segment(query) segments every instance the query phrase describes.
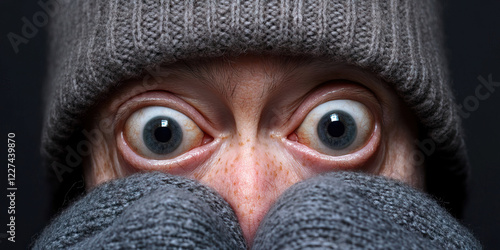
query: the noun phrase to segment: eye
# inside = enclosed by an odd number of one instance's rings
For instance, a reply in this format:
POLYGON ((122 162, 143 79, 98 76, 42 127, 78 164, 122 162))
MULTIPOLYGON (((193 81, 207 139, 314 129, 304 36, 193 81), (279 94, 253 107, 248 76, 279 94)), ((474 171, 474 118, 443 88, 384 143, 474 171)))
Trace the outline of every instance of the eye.
POLYGON ((204 135, 203 131, 189 118, 180 112, 169 108, 158 106, 150 106, 136 111, 128 118, 125 124, 124 137, 130 147, 138 154, 144 157, 154 159, 168 159, 173 158, 195 147, 200 145, 203 139, 204 135))
POLYGON ((318 152, 334 156, 338 156, 348 154, 355 151, 365 145, 373 130, 374 124, 374 120, 373 116, 366 106, 359 102, 350 100, 334 100, 319 105, 310 112, 296 131, 297 141, 306 145, 313 149, 317 150, 318 152))

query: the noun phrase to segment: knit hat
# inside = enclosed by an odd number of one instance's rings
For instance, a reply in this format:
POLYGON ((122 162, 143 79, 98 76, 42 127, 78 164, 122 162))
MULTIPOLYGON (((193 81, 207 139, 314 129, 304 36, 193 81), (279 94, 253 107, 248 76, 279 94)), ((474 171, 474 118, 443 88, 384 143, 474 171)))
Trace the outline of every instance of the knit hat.
POLYGON ((82 129, 82 119, 94 105, 103 100, 110 90, 119 87, 124 80, 144 74, 144 69, 188 59, 227 56, 236 56, 249 53, 256 54, 295 56, 320 56, 369 70, 387 82, 414 113, 419 120, 420 138, 415 143, 424 149, 414 156, 426 157, 427 190, 444 201, 454 214, 460 214, 464 199, 468 164, 459 120, 451 94, 444 55, 438 4, 433 0, 387 0, 369 1, 293 0, 271 1, 243 0, 236 1, 220 0, 187 1, 121 0, 89 0, 85 1, 55 1, 53 8, 58 10, 52 21, 50 37, 48 104, 42 140, 45 163, 60 181, 72 182, 71 171, 82 167, 70 164, 82 129))

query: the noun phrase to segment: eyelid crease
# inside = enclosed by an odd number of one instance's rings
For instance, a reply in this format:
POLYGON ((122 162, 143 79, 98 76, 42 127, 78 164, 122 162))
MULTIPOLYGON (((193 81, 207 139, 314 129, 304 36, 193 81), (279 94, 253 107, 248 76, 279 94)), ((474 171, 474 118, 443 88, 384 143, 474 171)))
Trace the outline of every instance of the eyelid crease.
POLYGON ((315 108, 320 105, 329 101, 338 100, 351 100, 359 102, 366 106, 373 116, 375 123, 381 123, 382 107, 373 93, 366 87, 350 81, 344 80, 332 80, 322 84, 312 90, 305 95, 300 105, 295 111, 290 118, 290 122, 283 131, 285 132, 287 136, 295 131, 302 123, 307 115, 315 108))
POLYGON ((368 141, 372 134, 375 123, 372 112, 363 104, 357 101, 342 99, 338 99, 322 103, 309 112, 302 123, 295 131, 298 139, 297 141, 319 152, 327 155, 336 156, 350 154, 362 148, 368 141), (356 131, 353 141, 343 148, 331 148, 324 144, 319 133, 319 126, 321 121, 326 114, 331 114, 333 110, 337 110, 352 118, 354 122, 354 131, 356 131))
POLYGON ((193 107, 175 95, 166 91, 148 91, 132 97, 123 103, 118 109, 113 121, 113 129, 118 130, 123 127, 127 119, 137 110, 150 106, 160 106, 170 108, 183 114, 195 122, 196 125, 205 133, 213 137, 217 134, 216 132, 199 112, 193 107))
POLYGON ((343 79, 346 81, 352 82, 364 87, 371 92, 381 108, 381 117, 380 121, 384 126, 385 123, 390 121, 390 112, 383 112, 389 110, 393 107, 401 104, 402 102, 401 98, 389 84, 389 83, 382 79, 372 72, 355 66, 345 65, 341 65, 336 71, 342 74, 337 76, 337 79, 343 79))
MULTIPOLYGON (((166 159, 173 158, 188 151, 201 143, 204 134, 195 123, 191 119, 180 112, 170 108, 159 106, 148 106, 137 110, 128 118, 122 131, 129 146, 133 148, 135 152, 149 159, 166 159), (154 121, 158 124, 158 118, 163 116, 171 121, 164 125, 162 119, 162 126, 168 126, 171 134, 168 140, 170 143, 159 146, 160 141, 155 141, 155 136, 149 137, 149 141, 143 136, 147 134, 151 135, 151 133, 145 133, 148 127, 149 122, 154 121), (177 140, 171 141, 170 138, 177 138, 177 140), (173 136, 179 135, 179 131, 181 136, 173 136)), ((149 129, 153 128, 157 125, 150 125, 149 129)))

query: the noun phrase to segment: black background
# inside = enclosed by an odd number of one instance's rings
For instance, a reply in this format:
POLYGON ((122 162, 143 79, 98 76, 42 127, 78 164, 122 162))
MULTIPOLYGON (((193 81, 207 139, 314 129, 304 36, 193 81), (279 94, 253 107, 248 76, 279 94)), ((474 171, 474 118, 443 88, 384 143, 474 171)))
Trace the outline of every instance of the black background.
MULTIPOLYGON (((0 168, 0 248, 25 248, 37 232, 41 230, 48 220, 47 215, 48 196, 39 154, 43 104, 41 97, 41 88, 45 72, 46 40, 46 29, 41 29, 28 43, 19 45, 19 52, 15 53, 7 38, 9 32, 21 34, 22 16, 31 20, 36 13, 44 10, 33 0, 0 0, 0 91, 1 95, 0 142, 0 155, 4 162, 0 168), (7 242, 7 213, 8 201, 6 196, 7 178, 7 135, 10 131, 16 134, 16 185, 18 189, 16 196, 16 243, 7 242)), ((490 75, 496 83, 500 81, 500 1, 492 0, 471 1, 459 0, 445 2, 444 10, 447 50, 457 103, 463 103, 468 96, 475 96, 475 89, 480 84, 478 76, 486 78, 490 75)), ((472 170, 470 186, 470 200, 466 209, 464 224, 468 226, 480 240, 486 249, 500 248, 500 111, 500 87, 488 99, 480 101, 478 107, 464 122, 472 170)))

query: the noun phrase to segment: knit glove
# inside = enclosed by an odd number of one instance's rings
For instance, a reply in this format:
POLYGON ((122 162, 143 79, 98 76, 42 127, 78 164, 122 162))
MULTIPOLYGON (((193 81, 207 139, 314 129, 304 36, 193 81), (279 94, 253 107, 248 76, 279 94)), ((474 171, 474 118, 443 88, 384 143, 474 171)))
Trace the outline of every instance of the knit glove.
POLYGON ((253 245, 253 249, 387 249, 481 249, 480 245, 473 235, 435 201, 427 195, 405 185, 385 178, 349 172, 333 172, 298 183, 290 188, 280 197, 267 214, 259 227, 253 245))
POLYGON ((246 249, 246 245, 238 222, 234 213, 227 202, 212 190, 192 180, 160 173, 144 173, 131 176, 127 178, 115 180, 98 187, 73 204, 55 219, 42 233, 34 245, 34 249, 128 249, 132 248, 163 249, 246 249))

